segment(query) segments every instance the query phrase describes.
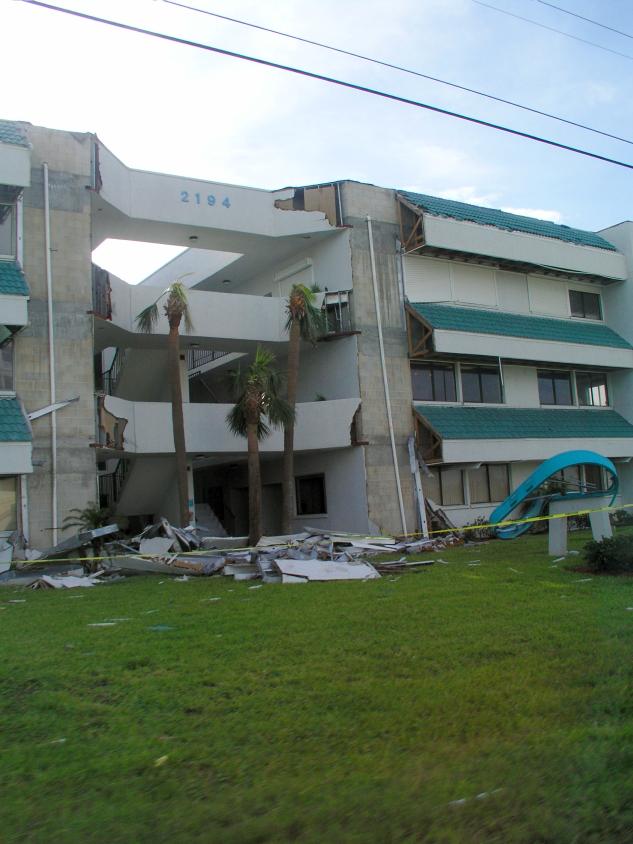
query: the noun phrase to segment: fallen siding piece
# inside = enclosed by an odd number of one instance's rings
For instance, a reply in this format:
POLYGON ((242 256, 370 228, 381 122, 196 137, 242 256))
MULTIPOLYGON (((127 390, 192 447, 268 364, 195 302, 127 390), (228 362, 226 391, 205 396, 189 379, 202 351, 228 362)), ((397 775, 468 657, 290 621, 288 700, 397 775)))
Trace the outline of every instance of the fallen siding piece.
POLYGON ((356 580, 363 580, 380 578, 380 575, 372 565, 364 561, 344 562, 332 560, 312 560, 277 559, 274 563, 282 575, 284 583, 291 582, 286 578, 302 578, 307 581, 356 580))
POLYGON ((100 571, 91 576, 81 576, 83 577, 69 576, 55 577, 43 574, 34 581, 30 586, 31 589, 45 589, 49 588, 58 589, 66 589, 82 587, 90 587, 101 584, 105 581, 99 579, 103 571, 100 571))
POLYGON ((140 554, 146 554, 162 556, 172 549, 175 543, 174 539, 156 536, 158 537, 141 539, 139 548, 140 554))

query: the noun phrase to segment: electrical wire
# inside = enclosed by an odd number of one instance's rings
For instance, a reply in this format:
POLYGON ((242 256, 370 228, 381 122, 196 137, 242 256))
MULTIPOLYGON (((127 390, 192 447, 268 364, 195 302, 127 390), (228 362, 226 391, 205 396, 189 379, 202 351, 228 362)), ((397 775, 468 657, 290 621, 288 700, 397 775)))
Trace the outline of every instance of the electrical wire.
POLYGON ((596 48, 633 61, 633 55, 621 52, 569 33, 522 16, 480 0, 471 0, 476 4, 493 10, 519 20, 523 21, 582 43, 592 46, 596 48))
POLYGON ((340 54, 358 59, 434 82, 516 108, 628 144, 633 146, 633 140, 622 137, 581 123, 494 95, 395 64, 359 53, 257 24, 182 3, 175 0, 160 0, 165 4, 257 30, 314 46, 340 54))
POLYGON ((630 39, 633 39, 633 34, 614 28, 595 20, 583 16, 577 13, 554 4, 545 0, 534 0, 541 4, 594 25, 630 39))
POLYGON ((412 106, 519 137, 628 169, 633 171, 633 164, 519 130, 415 100, 303 69, 240 53, 120 22, 57 6, 36 0, 17 0, 29 5, 58 12, 111 27, 141 34, 178 44, 280 70, 382 98, 391 101, 412 106))

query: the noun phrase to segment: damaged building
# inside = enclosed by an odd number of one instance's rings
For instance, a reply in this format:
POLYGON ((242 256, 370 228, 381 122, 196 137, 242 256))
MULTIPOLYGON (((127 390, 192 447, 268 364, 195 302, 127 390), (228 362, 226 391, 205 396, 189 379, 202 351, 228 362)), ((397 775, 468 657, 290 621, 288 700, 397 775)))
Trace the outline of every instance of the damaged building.
MULTIPOLYGON (((285 300, 294 283, 318 285, 328 321, 319 343, 302 347, 295 441, 295 530, 308 523, 324 530, 401 534, 418 530, 420 512, 413 469, 419 470, 424 494, 459 526, 485 516, 544 459, 570 448, 589 448, 612 458, 620 473, 623 501, 633 500, 632 322, 633 224, 626 222, 597 233, 433 197, 348 181, 270 191, 130 169, 94 136, 0 120, 0 537, 19 529, 36 549, 63 539, 62 523, 70 511, 95 501, 140 524, 161 516, 177 522, 178 508, 166 358, 167 321, 162 320, 153 334, 138 332, 134 319, 171 281, 185 280, 194 328, 180 339, 190 507, 196 518, 232 536, 248 533, 246 442, 230 433, 225 420, 232 403, 227 373, 250 360, 259 344, 272 349, 283 372, 287 353, 285 300), (92 263, 92 251, 108 238, 179 246, 186 250, 139 285, 131 285, 92 263)), ((282 431, 261 442, 264 532, 279 534, 281 521, 282 431)), ((603 480, 594 467, 580 467, 562 481, 598 489, 603 480)))

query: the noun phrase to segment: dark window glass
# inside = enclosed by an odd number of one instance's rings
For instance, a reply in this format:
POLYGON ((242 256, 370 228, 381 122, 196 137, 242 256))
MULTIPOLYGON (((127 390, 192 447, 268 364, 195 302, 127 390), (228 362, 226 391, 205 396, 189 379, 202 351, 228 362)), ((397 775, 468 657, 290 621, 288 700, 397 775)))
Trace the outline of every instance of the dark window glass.
POLYGON ((16 257, 16 218, 14 205, 0 204, 0 256, 12 258, 16 257))
POLYGON ((297 515, 307 515, 322 514, 327 512, 325 492, 325 484, 324 475, 298 477, 295 479, 297 515))
POLYGON ((507 464, 485 464, 477 469, 469 469, 468 474, 469 478, 470 500, 472 504, 502 501, 509 495, 509 476, 507 464))
POLYGON ((601 467, 591 464, 583 465, 584 473, 585 488, 589 492, 595 492, 605 489, 605 481, 604 474, 601 467))
POLYGON ((13 341, 10 340, 0 347, 0 390, 7 391, 14 391, 14 376, 13 353, 13 341))
POLYGON ((432 469, 432 477, 425 477, 423 480, 423 489, 425 496, 429 498, 435 503, 443 506, 464 504, 463 477, 463 471, 458 469, 442 468, 434 466, 432 469))
POLYGON ((458 505, 464 503, 463 479, 463 471, 456 469, 442 469, 440 478, 441 482, 442 502, 443 505, 458 505))
POLYGON ((576 372, 576 381, 578 400, 579 405, 586 406, 590 406, 603 407, 608 405, 607 377, 605 373, 596 373, 576 372))
POLYGON ((559 372, 551 370, 538 370, 538 377, 539 398, 542 405, 562 405, 567 406, 572 405, 572 397, 570 373, 566 372, 559 372))
POLYGON ((501 382, 499 370, 495 367, 462 366, 461 370, 462 378, 462 394, 464 402, 485 403, 502 403, 502 397, 501 382))
POLYGON ((488 466, 490 486, 490 500, 493 502, 502 501, 510 494, 509 475, 509 469, 508 464, 493 464, 488 466))
POLYGON ((600 320, 602 319, 600 294, 581 291, 570 290, 569 294, 571 315, 575 317, 582 318, 600 320))
POLYGON ((442 401, 451 402, 456 401, 456 391, 454 369, 453 365, 445 364, 428 363, 412 365, 411 370, 413 398, 420 401, 442 401))

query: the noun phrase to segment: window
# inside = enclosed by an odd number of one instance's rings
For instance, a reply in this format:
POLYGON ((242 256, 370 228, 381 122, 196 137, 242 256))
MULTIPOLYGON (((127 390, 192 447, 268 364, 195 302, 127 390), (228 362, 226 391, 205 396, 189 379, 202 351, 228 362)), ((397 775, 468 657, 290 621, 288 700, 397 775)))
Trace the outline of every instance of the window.
POLYGON ((461 365, 462 387, 463 402, 490 403, 502 403, 502 394, 500 374, 498 367, 470 366, 461 365))
POLYGON ((0 532, 9 532, 17 529, 17 478, 14 476, 8 477, 0 477, 0 532))
POLYGON ((570 372, 549 370, 537 370, 538 386, 540 403, 543 405, 557 405, 570 406, 573 404, 572 400, 571 379, 570 372))
POLYGON ((433 477, 425 477, 423 481, 423 488, 424 494, 434 502, 443 506, 458 505, 464 505, 464 494, 463 471, 459 469, 433 467, 433 477))
POLYGON ((509 494, 509 471, 508 464, 485 464, 477 469, 468 470, 470 498, 471 504, 503 501, 509 494))
POLYGON ((582 467, 584 474, 584 487, 587 492, 595 492, 605 490, 607 487, 605 473, 601 467, 591 464, 586 464, 582 467))
POLYGON ((0 391, 14 391, 14 386, 13 340, 9 340, 0 347, 0 391))
POLYGON ((582 291, 573 290, 569 290, 570 311, 573 317, 598 320, 602 320, 601 301, 600 294, 582 291))
POLYGON ((439 401, 452 402, 456 401, 456 388, 454 366, 449 364, 426 363, 412 365, 411 371, 413 398, 420 401, 439 401))
POLYGON ((296 507, 297 515, 308 515, 323 514, 327 513, 327 509, 325 491, 325 482, 324 475, 320 475, 304 476, 295 478, 296 499, 296 507))
POLYGON ((609 402, 608 400, 607 379, 606 373, 576 372, 576 384, 578 400, 578 404, 582 406, 603 407, 607 406, 609 402))
POLYGON ((10 204, 0 203, 0 258, 8 258, 15 259, 17 253, 16 250, 17 241, 16 232, 16 208, 14 204, 10 204))

